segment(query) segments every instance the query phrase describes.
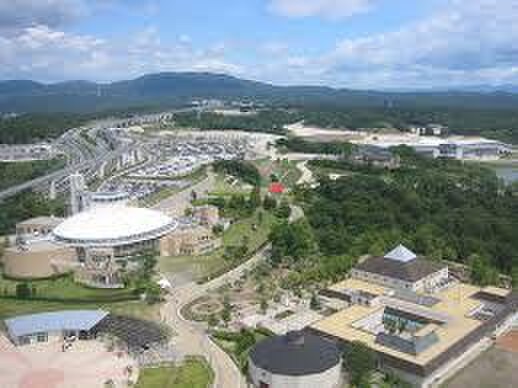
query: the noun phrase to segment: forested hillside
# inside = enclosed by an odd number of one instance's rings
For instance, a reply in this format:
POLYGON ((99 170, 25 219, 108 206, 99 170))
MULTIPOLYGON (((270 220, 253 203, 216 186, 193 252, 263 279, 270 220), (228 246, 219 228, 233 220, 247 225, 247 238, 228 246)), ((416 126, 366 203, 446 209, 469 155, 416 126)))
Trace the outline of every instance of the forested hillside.
POLYGON ((353 258, 365 254, 382 254, 402 241, 417 252, 435 259, 445 259, 467 263, 473 255, 480 255, 501 271, 510 272, 512 264, 518 265, 518 240, 515 235, 518 228, 518 196, 512 194, 512 190, 503 188, 493 172, 486 169, 449 160, 430 160, 421 158, 405 148, 401 148, 404 168, 394 171, 354 167, 345 162, 312 162, 340 169, 349 175, 335 181, 324 179, 316 190, 305 190, 301 195, 304 199, 306 213, 321 252, 327 256, 346 255, 353 258))
POLYGON ((0 119, 0 143, 5 144, 24 144, 57 138, 67 130, 80 125, 85 122, 84 118, 79 116, 67 114, 25 114, 12 118, 4 119, 0 119))

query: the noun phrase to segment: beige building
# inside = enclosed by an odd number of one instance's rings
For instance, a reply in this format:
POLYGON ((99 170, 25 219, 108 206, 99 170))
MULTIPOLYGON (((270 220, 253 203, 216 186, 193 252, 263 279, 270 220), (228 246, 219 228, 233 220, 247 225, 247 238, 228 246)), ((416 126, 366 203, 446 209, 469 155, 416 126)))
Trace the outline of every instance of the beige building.
POLYGON ((202 226, 196 226, 192 228, 179 229, 161 239, 160 250, 162 256, 193 256, 206 254, 215 249, 221 246, 221 239, 215 238, 210 228, 202 226))
POLYGON ((511 326, 518 318, 518 294, 509 290, 491 287, 482 289, 472 285, 461 283, 449 277, 446 266, 417 257, 404 247, 400 246, 382 258, 369 259, 359 264, 352 272, 350 278, 322 292, 325 296, 346 302, 348 307, 331 315, 312 325, 310 330, 335 341, 344 349, 357 340, 374 350, 379 368, 397 373, 402 378, 417 387, 426 387, 437 383, 455 367, 455 362, 511 326))
POLYGON ((207 226, 211 227, 219 223, 220 220, 219 215, 219 210, 217 207, 210 205, 204 205, 206 206, 201 206, 193 208, 193 213, 194 217, 199 219, 201 225, 207 226))
POLYGON ((50 234, 54 228, 64 221, 64 219, 59 217, 47 216, 32 218, 16 224, 16 236, 23 238, 38 236, 44 236, 50 234))
POLYGON ((75 259, 75 250, 46 240, 44 241, 37 241, 27 245, 21 245, 10 247, 5 250, 2 260, 4 268, 4 274, 10 277, 32 279, 45 278, 65 273, 69 271, 72 264, 75 259))

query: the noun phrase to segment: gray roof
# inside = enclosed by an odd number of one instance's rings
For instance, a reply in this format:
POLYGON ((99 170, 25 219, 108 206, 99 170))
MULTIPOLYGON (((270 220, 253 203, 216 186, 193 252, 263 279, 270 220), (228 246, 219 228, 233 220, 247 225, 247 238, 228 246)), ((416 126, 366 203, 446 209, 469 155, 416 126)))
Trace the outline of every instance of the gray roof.
POLYGON ((340 361, 340 352, 334 343, 317 335, 306 332, 291 332, 286 335, 271 337, 262 341, 253 348, 250 353, 250 358, 254 365, 273 374, 289 376, 298 376, 322 373, 336 366, 340 361))
POLYGON ((53 332, 65 330, 90 330, 107 316, 109 313, 102 310, 73 310, 71 311, 64 311, 25 315, 5 320, 6 325, 9 333, 12 337, 16 337, 43 332, 53 332))
POLYGON ((357 265, 356 269, 367 272, 377 274, 383 276, 413 283, 443 269, 446 265, 423 258, 419 257, 406 262, 385 257, 372 257, 357 265))
POLYGON ((39 216, 22 221, 17 224, 18 226, 33 225, 35 224, 40 225, 46 225, 51 227, 55 227, 64 221, 64 218, 51 216, 39 216))

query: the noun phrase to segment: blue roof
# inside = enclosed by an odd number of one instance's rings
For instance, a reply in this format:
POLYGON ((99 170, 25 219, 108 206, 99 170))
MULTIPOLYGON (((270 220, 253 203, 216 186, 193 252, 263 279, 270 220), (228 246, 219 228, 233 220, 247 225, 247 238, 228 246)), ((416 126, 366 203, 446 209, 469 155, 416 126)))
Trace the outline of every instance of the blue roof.
POLYGON ((12 337, 16 337, 33 334, 41 332, 52 332, 66 330, 91 330, 97 324, 106 317, 109 313, 102 310, 72 310, 70 311, 62 311, 36 314, 19 316, 14 318, 6 319, 5 323, 9 332, 12 337))

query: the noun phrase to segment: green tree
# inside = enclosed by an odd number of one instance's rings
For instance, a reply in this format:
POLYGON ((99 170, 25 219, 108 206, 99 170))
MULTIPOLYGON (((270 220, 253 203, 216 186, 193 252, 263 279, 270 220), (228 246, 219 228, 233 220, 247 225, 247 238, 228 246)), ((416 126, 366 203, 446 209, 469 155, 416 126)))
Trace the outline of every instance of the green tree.
POLYGON ((269 237, 272 244, 272 248, 271 259, 273 263, 279 263, 283 258, 288 257, 297 260, 307 256, 315 250, 315 242, 310 226, 303 220, 293 223, 283 222, 276 225, 272 228, 269 237))
POLYGON ((20 299, 29 299, 31 296, 31 288, 28 283, 25 282, 16 284, 16 290, 15 288, 16 297, 20 299))
POLYGON ((321 304, 319 299, 317 295, 317 294, 313 293, 310 302, 310 308, 314 310, 318 310, 321 308, 321 304))
POLYGON ((518 264, 516 263, 513 264, 511 275, 512 281, 512 285, 513 289, 518 289, 518 264))
POLYGON ((471 280, 476 284, 482 286, 486 286, 492 284, 496 285, 498 282, 498 273, 495 268, 492 267, 487 257, 475 254, 470 257, 471 267, 471 280))
POLYGON ((360 386, 361 384, 366 382, 376 367, 376 360, 374 352, 362 342, 354 341, 344 353, 343 357, 345 366, 349 372, 351 383, 356 386, 360 386))
POLYGON ((276 209, 277 205, 277 203, 276 199, 269 195, 266 195, 263 201, 263 206, 265 210, 271 210, 276 209))
POLYGON ((275 214, 280 218, 287 219, 290 217, 291 213, 291 208, 288 202, 284 200, 283 200, 277 210, 275 214))
POLYGON ((261 200, 260 186, 255 186, 250 195, 249 203, 251 208, 255 210, 256 209, 261 206, 262 201, 261 200))

